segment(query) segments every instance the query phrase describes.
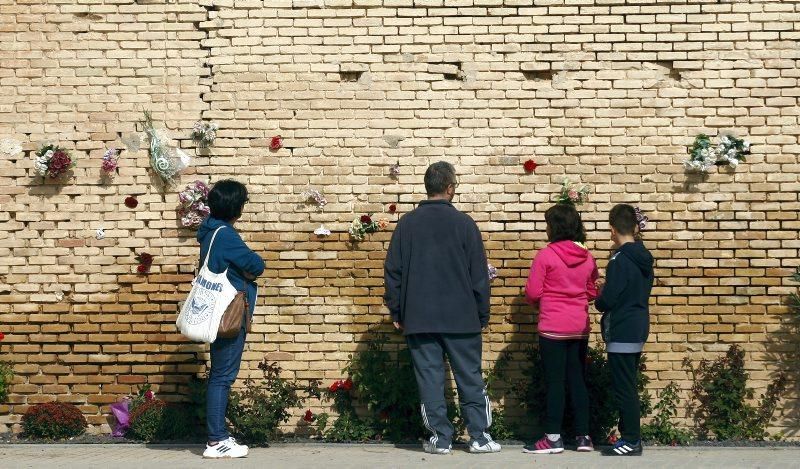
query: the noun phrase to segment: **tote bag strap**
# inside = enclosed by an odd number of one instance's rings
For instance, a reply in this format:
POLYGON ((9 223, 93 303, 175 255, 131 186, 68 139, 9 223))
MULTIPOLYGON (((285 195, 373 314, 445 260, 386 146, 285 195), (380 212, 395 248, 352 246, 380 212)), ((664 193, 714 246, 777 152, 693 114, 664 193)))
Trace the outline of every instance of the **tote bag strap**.
POLYGON ((212 246, 216 236, 220 229, 225 228, 225 226, 219 226, 214 232, 205 258, 203 266, 207 268, 208 261, 210 257, 211 253, 212 246))

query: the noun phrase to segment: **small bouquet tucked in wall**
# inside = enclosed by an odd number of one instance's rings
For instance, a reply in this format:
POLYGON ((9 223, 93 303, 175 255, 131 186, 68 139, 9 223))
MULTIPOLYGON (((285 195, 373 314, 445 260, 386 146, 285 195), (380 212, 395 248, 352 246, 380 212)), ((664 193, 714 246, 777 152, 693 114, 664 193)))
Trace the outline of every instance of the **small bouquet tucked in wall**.
POLYGON ((192 139, 201 147, 208 147, 212 145, 216 138, 216 132, 219 128, 218 124, 211 122, 198 121, 194 125, 192 133, 192 139))
POLYGON ((382 218, 376 221, 369 215, 363 215, 355 219, 354 219, 348 231, 352 240, 357 241, 363 241, 367 234, 376 232, 386 228, 389 224, 388 219, 382 218))
POLYGON ((580 205, 587 201, 588 201, 589 188, 584 185, 579 187, 570 183, 568 179, 565 179, 562 185, 561 191, 557 198, 557 203, 573 205, 580 205))
POLYGON ((181 226, 188 228, 197 229, 205 218, 209 215, 210 211, 207 198, 209 193, 209 187, 203 182, 198 180, 187 185, 185 189, 178 195, 180 206, 178 209, 178 213, 181 222, 181 226))
POLYGON ((713 145, 709 136, 704 134, 700 134, 696 137, 692 146, 689 151, 689 159, 684 162, 684 166, 687 171, 706 173, 714 166, 728 166, 735 168, 745 160, 745 156, 750 153, 750 142, 736 137, 732 135, 721 135, 719 144, 713 145))
POLYGON ((41 147, 35 154, 34 168, 37 175, 47 178, 55 179, 63 175, 76 165, 75 159, 70 155, 68 151, 58 146, 49 144, 41 147))

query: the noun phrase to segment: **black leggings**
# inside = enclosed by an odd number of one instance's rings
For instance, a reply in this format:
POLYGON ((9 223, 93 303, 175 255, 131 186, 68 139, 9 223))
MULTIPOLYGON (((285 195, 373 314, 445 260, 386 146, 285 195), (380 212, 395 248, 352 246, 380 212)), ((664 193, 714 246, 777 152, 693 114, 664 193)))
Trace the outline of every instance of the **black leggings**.
POLYGON ((588 343, 588 339, 555 340, 540 336, 539 341, 541 358, 543 363, 546 392, 546 410, 543 428, 546 434, 560 434, 565 407, 566 387, 567 383, 570 393, 570 398, 575 418, 575 428, 577 435, 589 435, 589 402, 588 393, 585 381, 585 366, 588 343))

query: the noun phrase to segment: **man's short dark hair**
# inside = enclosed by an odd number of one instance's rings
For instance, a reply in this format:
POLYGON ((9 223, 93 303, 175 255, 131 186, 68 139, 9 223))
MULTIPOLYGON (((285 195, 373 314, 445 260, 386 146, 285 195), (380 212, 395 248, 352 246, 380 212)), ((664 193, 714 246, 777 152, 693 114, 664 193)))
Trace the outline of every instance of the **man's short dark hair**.
POLYGON ((626 204, 618 204, 612 208, 609 214, 609 223, 619 234, 631 236, 635 234, 635 228, 638 225, 634 208, 630 205, 626 204))
POLYGON ((456 184, 456 179, 455 168, 449 162, 440 161, 430 165, 426 171, 424 178, 424 182, 426 190, 428 196, 432 196, 444 194, 449 186, 456 184))
POLYGON ((545 213, 545 219, 550 230, 548 242, 554 242, 568 240, 582 243, 586 241, 586 235, 580 215, 573 205, 565 204, 556 204, 548 209, 545 213))
POLYGON ((215 183, 208 196, 208 203, 210 210, 210 215, 217 219, 229 222, 239 218, 241 216, 244 205, 248 199, 248 193, 245 185, 237 181, 228 179, 219 181, 215 183))

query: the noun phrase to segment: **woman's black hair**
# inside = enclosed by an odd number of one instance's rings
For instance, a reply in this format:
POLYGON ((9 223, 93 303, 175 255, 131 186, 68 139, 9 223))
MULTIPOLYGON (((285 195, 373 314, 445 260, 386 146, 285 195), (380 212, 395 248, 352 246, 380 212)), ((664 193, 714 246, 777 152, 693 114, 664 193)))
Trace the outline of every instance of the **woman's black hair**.
POLYGON ((248 192, 244 184, 234 180, 227 179, 216 182, 208 195, 208 203, 210 210, 210 215, 215 218, 223 221, 230 222, 237 219, 241 216, 243 208, 248 199, 248 192))
POLYGON ((580 215, 573 205, 566 204, 556 204, 548 209, 545 213, 545 218, 549 231, 549 242, 554 242, 566 240, 575 241, 582 243, 586 241, 586 235, 580 215))

